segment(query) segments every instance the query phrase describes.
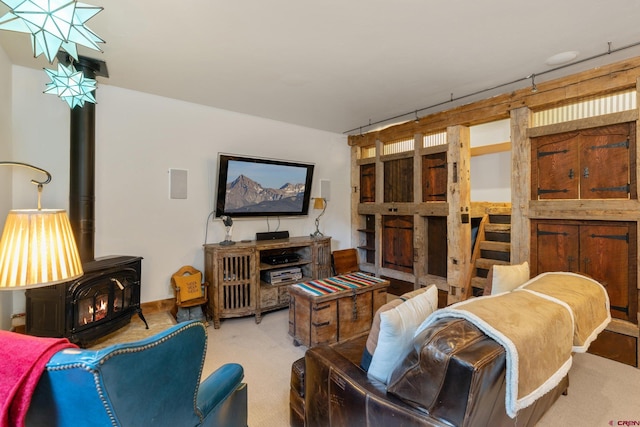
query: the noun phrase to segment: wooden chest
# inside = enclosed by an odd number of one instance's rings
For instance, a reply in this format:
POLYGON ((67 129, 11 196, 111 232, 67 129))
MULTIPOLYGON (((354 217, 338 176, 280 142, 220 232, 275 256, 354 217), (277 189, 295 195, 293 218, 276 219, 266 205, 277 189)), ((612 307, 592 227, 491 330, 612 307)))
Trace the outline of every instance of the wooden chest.
POLYGON ((289 286, 290 297, 289 316, 289 334, 294 338, 294 345, 303 345, 310 347, 320 344, 333 343, 347 339, 370 330, 373 317, 378 308, 387 302, 387 289, 390 281, 360 273, 355 273, 289 286))

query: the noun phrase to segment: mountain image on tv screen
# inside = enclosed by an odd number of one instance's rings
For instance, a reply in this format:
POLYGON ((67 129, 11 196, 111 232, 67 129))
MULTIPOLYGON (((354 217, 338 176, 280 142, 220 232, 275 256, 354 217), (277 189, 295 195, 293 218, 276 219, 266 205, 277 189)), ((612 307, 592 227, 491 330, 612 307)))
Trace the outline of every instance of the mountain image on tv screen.
POLYGON ((225 211, 231 214, 235 213, 268 212, 297 212, 302 210, 305 187, 306 170, 302 168, 289 166, 268 164, 263 165, 240 162, 230 161, 227 176, 225 203, 225 211))

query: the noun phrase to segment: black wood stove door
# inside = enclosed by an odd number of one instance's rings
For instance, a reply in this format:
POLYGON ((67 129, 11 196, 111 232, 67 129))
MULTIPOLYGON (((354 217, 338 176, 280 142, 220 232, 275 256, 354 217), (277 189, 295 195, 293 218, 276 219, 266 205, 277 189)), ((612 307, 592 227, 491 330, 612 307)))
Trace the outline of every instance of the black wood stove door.
POLYGON ((94 327, 101 323, 105 323, 123 315, 131 315, 131 308, 135 309, 132 304, 132 296, 139 285, 136 269, 128 268, 109 274, 100 274, 85 281, 77 281, 68 292, 71 300, 72 315, 70 317, 71 325, 70 330, 73 335, 85 329, 94 327))
POLYGON ((46 287, 26 290, 27 304, 26 332, 30 335, 49 337, 67 337, 71 341, 84 346, 130 323, 131 316, 135 313, 146 323, 140 308, 141 274, 141 257, 121 256, 112 256, 98 259, 82 265, 86 274, 74 281, 46 287))

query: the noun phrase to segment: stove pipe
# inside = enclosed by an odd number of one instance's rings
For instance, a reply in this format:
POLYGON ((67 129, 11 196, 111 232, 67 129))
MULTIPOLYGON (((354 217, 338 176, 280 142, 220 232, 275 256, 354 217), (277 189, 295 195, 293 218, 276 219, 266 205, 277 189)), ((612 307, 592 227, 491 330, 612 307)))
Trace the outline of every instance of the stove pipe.
MULTIPOLYGON (((95 203, 95 104, 86 101, 82 107, 76 106, 70 110, 70 178, 69 201, 69 217, 79 251, 80 258, 83 263, 94 260, 95 215, 94 211, 95 203)), ((80 56, 77 61, 72 61, 68 54, 60 52, 58 60, 67 64, 71 63, 88 78, 94 79, 98 76, 108 77, 106 62, 80 56)))
POLYGON ((76 107, 71 109, 70 122, 70 170, 69 217, 78 248, 81 261, 85 263, 94 259, 94 243, 95 229, 94 225, 95 215, 94 211, 95 201, 95 105, 91 103, 85 103, 84 107, 76 107))

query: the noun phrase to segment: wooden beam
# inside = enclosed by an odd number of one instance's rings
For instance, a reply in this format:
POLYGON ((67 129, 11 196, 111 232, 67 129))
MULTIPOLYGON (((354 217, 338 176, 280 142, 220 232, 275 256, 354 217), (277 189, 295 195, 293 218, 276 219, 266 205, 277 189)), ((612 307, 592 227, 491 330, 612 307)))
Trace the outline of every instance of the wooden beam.
POLYGON ((530 234, 529 205, 531 198, 531 166, 531 147, 530 138, 526 137, 531 117, 531 111, 526 106, 512 111, 511 126, 512 147, 511 166, 511 195, 512 201, 511 230, 511 264, 518 264, 529 260, 530 246, 530 234))
POLYGON ((574 102, 580 99, 635 88, 637 77, 640 72, 640 56, 546 82, 537 83, 537 92, 532 93, 529 87, 514 91, 422 117, 417 123, 413 120, 383 129, 349 137, 348 144, 364 146, 373 144, 376 139, 387 141, 402 138, 409 138, 417 133, 430 133, 443 130, 450 126, 459 125, 470 126, 508 118, 511 110, 523 107, 538 110, 574 102))
POLYGON ((506 152, 511 150, 511 141, 506 141, 508 142, 499 143, 488 145, 473 147, 470 148, 471 157, 479 156, 483 155, 499 153, 500 152, 506 152))
POLYGON ((468 275, 470 271, 471 249, 470 204, 470 131, 468 127, 462 126, 453 126, 447 130, 447 140, 450 148, 447 153, 448 175, 448 190, 447 199, 449 207, 449 212, 447 218, 447 233, 448 237, 447 252, 447 281, 449 285, 448 304, 464 300, 470 296, 470 288, 467 290, 468 275))

